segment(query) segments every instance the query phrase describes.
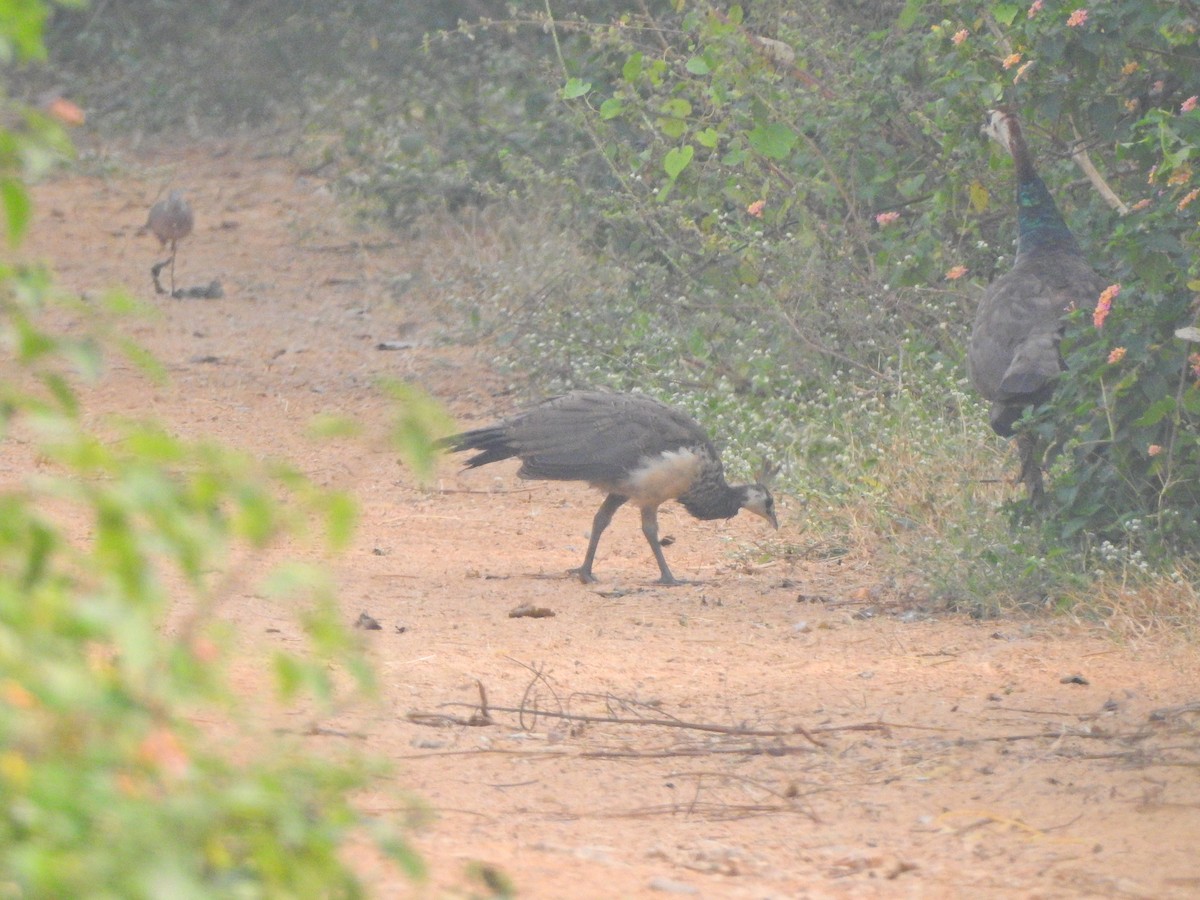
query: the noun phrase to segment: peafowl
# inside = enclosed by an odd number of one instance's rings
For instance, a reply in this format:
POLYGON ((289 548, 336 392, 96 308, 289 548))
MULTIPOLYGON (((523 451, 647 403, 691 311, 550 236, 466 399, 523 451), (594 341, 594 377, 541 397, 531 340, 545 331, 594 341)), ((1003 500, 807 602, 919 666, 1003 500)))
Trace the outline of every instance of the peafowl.
POLYGON ((595 582, 592 568, 600 537, 619 507, 630 501, 641 510, 642 530, 659 566, 662 585, 680 584, 669 570, 658 537, 657 510, 662 503, 675 498, 697 519, 731 518, 744 508, 778 527, 772 494, 763 484, 729 485, 725 480, 720 455, 700 425, 684 413, 644 396, 592 391, 575 391, 550 399, 496 425, 446 437, 440 444, 455 452, 480 451, 466 461, 469 469, 517 456, 523 462, 517 474, 521 478, 587 482, 607 495, 594 517, 589 543, 581 566, 571 571, 585 583, 595 582))
POLYGON ((159 201, 152 206, 143 230, 149 229, 159 240, 162 247, 170 245, 170 258, 152 267, 152 275, 157 293, 165 293, 160 284, 158 278, 163 267, 170 263, 170 295, 175 295, 174 270, 178 242, 191 234, 194 224, 194 216, 192 208, 179 190, 171 190, 166 199, 159 201))
MULTIPOLYGON (((1058 376, 1066 368, 1060 350, 1065 314, 1074 308, 1093 308, 1104 285, 1086 260, 1034 165, 1016 116, 1008 109, 991 110, 982 131, 1010 152, 1016 168, 1018 243, 1014 267, 989 285, 978 307, 967 355, 970 379, 978 391, 991 403, 990 422, 995 433, 1008 438, 1026 409, 1045 403, 1053 393, 1058 376)), ((1038 443, 1033 435, 1025 431, 1017 436, 1021 467, 1019 478, 1025 485, 1031 502, 1042 500, 1043 484, 1038 443)))

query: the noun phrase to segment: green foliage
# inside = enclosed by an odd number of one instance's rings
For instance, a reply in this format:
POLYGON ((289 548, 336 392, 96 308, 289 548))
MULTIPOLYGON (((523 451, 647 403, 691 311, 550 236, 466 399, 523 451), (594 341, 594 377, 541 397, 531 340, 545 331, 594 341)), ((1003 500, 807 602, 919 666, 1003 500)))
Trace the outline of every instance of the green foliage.
POLYGON ((397 402, 399 410, 393 429, 393 441, 400 452, 402 458, 413 470, 419 481, 427 482, 431 479, 441 453, 434 438, 454 430, 454 422, 439 402, 422 389, 411 384, 393 383, 385 386, 397 402))
MULTIPOLYGON (((978 18, 946 19, 934 25, 926 44, 939 63, 942 88, 986 78, 996 99, 1015 99, 1040 146, 1050 184, 1067 185, 1070 172, 1052 164, 1054 156, 1085 150, 1128 211, 1117 215, 1096 192, 1056 190, 1061 205, 1074 206, 1073 225, 1101 274, 1121 289, 1102 328, 1078 315, 1065 348, 1070 370, 1051 404, 1030 425, 1064 453, 1053 470, 1050 511, 1042 526, 1050 542, 1134 541, 1134 547, 1163 552, 1195 545, 1200 504, 1200 456, 1197 447, 1200 404, 1189 346, 1174 333, 1193 322, 1197 269, 1196 188, 1192 157, 1200 143, 1200 111, 1195 110, 1197 37, 1195 6, 1174 3, 1104 4, 1075 15, 1075 6, 1049 2, 1018 9, 1000 3, 978 18), (957 27, 971 33, 957 44, 951 36, 957 27)), ((989 205, 986 192, 976 207, 983 218, 989 205)))
MULTIPOLYGON (((10 451, 22 443, 38 453, 40 476, 0 492, 0 760, 0 864, 5 883, 34 896, 79 896, 101 892, 124 896, 172 896, 220 893, 356 895, 362 889, 338 855, 342 842, 368 825, 347 799, 368 774, 358 761, 312 760, 286 752, 236 766, 211 751, 190 718, 202 708, 235 718, 236 702, 223 680, 224 638, 211 618, 235 545, 261 548, 316 518, 333 547, 345 543, 348 525, 348 498, 318 491, 292 469, 264 465, 220 446, 183 442, 152 424, 111 424, 102 436, 84 426, 73 383, 94 364, 98 349, 41 331, 29 302, 46 302, 39 280, 8 273, 0 339, 18 363, 6 371, 3 407, 10 451), (192 610, 178 631, 163 633, 164 615, 189 594, 192 610)), ((330 595, 314 572, 296 571, 273 579, 299 603, 315 656, 280 656, 277 662, 284 697, 301 687, 321 698, 333 697, 329 663, 354 673, 367 685, 369 672, 336 616, 330 595)), ((397 857, 415 873, 418 863, 400 843, 397 857)))
MULTIPOLYGON (((79 385, 101 373, 109 342, 101 329, 83 329, 87 310, 79 309, 70 337, 46 327, 45 311, 57 304, 47 272, 5 264, 0 270, 0 436, 6 456, 36 474, 6 481, 0 494, 0 894, 39 897, 360 896, 365 889, 340 852, 347 841, 375 834, 381 848, 415 877, 421 863, 385 823, 366 819, 350 801, 371 772, 359 759, 313 759, 273 741, 269 752, 235 762, 218 753, 195 722, 207 713, 237 723, 241 704, 225 680, 226 638, 214 618, 235 551, 257 551, 312 527, 334 550, 347 540, 353 512, 348 498, 318 490, 296 471, 208 443, 182 441, 154 423, 86 421, 79 385)), ((283 695, 302 687, 322 698, 334 696, 331 668, 350 671, 367 687, 370 673, 338 617, 326 584, 311 570, 290 570, 274 579, 295 597, 312 649, 303 656, 279 656, 283 695)), ((22 117, 31 127, 0 131, 0 172, 9 236, 16 241, 28 220, 30 201, 22 183, 65 142, 48 121, 30 113, 22 117)), ((36 57, 44 5, 17 2, 0 19, 0 48, 36 57)), ((96 320, 113 315, 123 304, 116 297, 96 320)), ((127 357, 142 362, 145 354, 124 346, 127 357)))

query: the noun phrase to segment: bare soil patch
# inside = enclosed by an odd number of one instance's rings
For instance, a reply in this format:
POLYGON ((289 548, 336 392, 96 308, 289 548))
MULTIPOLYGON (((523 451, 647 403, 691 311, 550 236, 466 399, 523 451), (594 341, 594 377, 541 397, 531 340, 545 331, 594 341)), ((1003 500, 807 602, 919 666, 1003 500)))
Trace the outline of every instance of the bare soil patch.
POLYGON ((778 538, 751 517, 701 524, 673 505, 660 515, 672 569, 699 584, 663 589, 632 512, 620 512, 600 548, 597 585, 583 586, 564 574, 580 561, 598 496, 581 486, 523 483, 503 464, 461 475, 449 460, 435 489, 420 489, 399 465, 383 437, 392 406, 377 379, 411 379, 441 398, 466 427, 509 413, 519 400, 487 362, 488 348, 455 346, 443 287, 505 250, 495 230, 458 225, 411 240, 353 226, 321 179, 249 142, 119 151, 108 148, 121 175, 60 177, 36 188, 37 220, 27 252, 52 262, 64 287, 85 296, 124 286, 158 311, 123 327, 167 364, 172 381, 156 387, 122 363, 87 393, 89 415, 155 416, 177 432, 292 460, 318 483, 352 491, 363 516, 354 546, 333 564, 347 623, 366 613, 381 627, 360 632, 379 668, 382 699, 315 720, 310 711, 271 707, 265 653, 301 639, 292 611, 238 583, 219 609, 238 634, 237 685, 313 754, 345 747, 393 762, 395 773, 361 801, 380 815, 398 815, 398 790, 419 797, 431 815, 411 836, 430 867, 429 883, 414 887, 366 852, 356 855, 381 896, 479 896, 504 878, 529 898, 689 895, 711 897, 1082 896, 1191 897, 1200 892, 1200 674, 1194 646, 1172 641, 1132 643, 1062 621, 934 619, 909 608, 864 559, 771 562, 759 548, 801 533, 806 513, 782 496, 778 538), (196 231, 180 248, 175 280, 184 287, 221 280, 223 298, 178 300, 154 295, 149 272, 160 256, 154 238, 136 235, 150 205, 169 184, 186 191, 196 210, 196 231), (316 441, 307 424, 321 413, 349 414, 368 425, 365 437, 316 441), (553 611, 553 617, 509 617, 522 604, 553 611))

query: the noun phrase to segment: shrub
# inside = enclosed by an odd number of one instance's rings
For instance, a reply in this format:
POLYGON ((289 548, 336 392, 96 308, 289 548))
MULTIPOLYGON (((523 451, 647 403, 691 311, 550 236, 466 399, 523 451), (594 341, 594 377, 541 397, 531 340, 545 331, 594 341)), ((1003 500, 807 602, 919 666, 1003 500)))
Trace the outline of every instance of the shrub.
MULTIPOLYGON (((64 336, 45 323, 57 303, 48 272, 4 262, 0 267, 0 344, 5 350, 0 387, 0 433, 8 459, 25 458, 34 474, 0 488, 0 885, 0 892, 24 896, 357 896, 364 889, 339 852, 347 841, 373 834, 383 850, 415 876, 420 862, 386 823, 364 818, 349 799, 370 772, 360 760, 307 759, 280 748, 237 764, 214 751, 194 719, 201 710, 236 719, 237 699, 224 681, 225 641, 211 614, 223 591, 222 575, 235 548, 257 552, 312 521, 331 548, 344 544, 353 521, 349 498, 317 490, 289 466, 262 463, 214 444, 184 442, 153 423, 88 423, 77 385, 98 373, 113 345, 155 374, 144 354, 106 334, 97 324, 124 311, 120 296, 98 311, 86 336, 64 336), (188 611, 178 629, 164 630, 165 613, 187 601, 188 611)), ((356 674, 361 687, 369 686, 369 671, 337 617, 327 584, 317 572, 293 567, 276 572, 270 583, 293 594, 312 645, 312 655, 277 654, 275 664, 284 697, 303 689, 327 697, 333 692, 328 665, 356 674)), ((47 117, 25 109, 25 129, 0 131, 0 184, 7 235, 15 244, 28 222, 30 202, 23 182, 67 143, 47 117)), ((29 1, 15 5, 21 14, 0 18, 0 48, 25 60, 39 57, 43 4, 29 1)))

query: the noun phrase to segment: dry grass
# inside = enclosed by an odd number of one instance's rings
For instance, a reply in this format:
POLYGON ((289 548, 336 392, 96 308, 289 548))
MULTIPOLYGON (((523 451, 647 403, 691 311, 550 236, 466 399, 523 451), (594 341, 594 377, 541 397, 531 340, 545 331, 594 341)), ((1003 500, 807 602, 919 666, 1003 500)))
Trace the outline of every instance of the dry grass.
POLYGON ((1173 637, 1194 643, 1200 636, 1200 593, 1197 589, 1200 573, 1191 561, 1179 560, 1177 570, 1168 574, 1116 573, 1098 577, 1088 586, 1088 590, 1072 597, 1071 614, 1081 620, 1102 622, 1105 628, 1121 639, 1173 637))

